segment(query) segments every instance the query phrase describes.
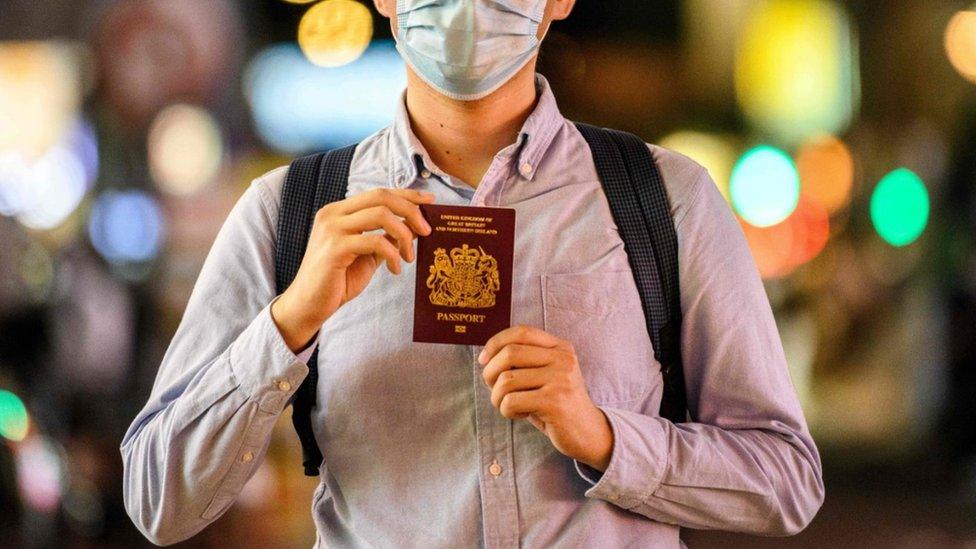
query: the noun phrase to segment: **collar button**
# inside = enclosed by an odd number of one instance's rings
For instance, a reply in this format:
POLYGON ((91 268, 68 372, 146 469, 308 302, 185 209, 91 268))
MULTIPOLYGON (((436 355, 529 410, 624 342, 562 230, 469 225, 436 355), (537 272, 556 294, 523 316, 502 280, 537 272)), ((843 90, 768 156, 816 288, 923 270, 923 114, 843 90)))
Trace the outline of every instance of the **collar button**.
POLYGON ((520 171, 524 176, 528 176, 532 173, 533 169, 533 166, 529 163, 524 163, 519 167, 520 171))

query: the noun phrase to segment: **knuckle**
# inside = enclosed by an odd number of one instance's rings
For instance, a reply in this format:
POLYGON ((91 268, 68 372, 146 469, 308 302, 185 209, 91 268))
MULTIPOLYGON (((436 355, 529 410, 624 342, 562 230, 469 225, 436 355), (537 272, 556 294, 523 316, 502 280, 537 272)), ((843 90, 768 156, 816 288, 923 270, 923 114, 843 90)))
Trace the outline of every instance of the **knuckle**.
POLYGON ((507 387, 514 382, 515 374, 510 370, 506 370, 499 375, 498 380, 502 385, 502 387, 507 387))
POLYGON ((502 348, 497 352, 495 356, 498 357, 499 362, 503 364, 507 364, 511 358, 511 345, 507 345, 502 348))

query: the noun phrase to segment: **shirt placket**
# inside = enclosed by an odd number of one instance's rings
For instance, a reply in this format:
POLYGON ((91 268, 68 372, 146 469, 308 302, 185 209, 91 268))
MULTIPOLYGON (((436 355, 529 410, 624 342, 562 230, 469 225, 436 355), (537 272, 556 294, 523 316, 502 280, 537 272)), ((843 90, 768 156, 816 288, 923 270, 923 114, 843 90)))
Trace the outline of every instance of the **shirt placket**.
POLYGON ((470 346, 475 399, 476 433, 479 452, 479 477, 485 549, 519 548, 519 532, 516 491, 514 470, 513 429, 512 421, 501 415, 491 402, 490 391, 486 389, 482 376, 482 365, 478 363, 477 356, 483 346, 470 346))
MULTIPOLYGON (((475 400, 476 431, 479 454, 479 473, 484 539, 485 549, 519 548, 518 506, 514 470, 513 421, 501 415, 491 402, 489 389, 485 386, 482 375, 483 367, 476 358, 484 346, 469 346, 471 358, 475 400)), ((475 206, 493 205, 499 201, 507 170, 506 166, 507 158, 496 156, 471 198, 470 205, 475 206), (488 196, 495 196, 497 200, 487 200, 488 196)))

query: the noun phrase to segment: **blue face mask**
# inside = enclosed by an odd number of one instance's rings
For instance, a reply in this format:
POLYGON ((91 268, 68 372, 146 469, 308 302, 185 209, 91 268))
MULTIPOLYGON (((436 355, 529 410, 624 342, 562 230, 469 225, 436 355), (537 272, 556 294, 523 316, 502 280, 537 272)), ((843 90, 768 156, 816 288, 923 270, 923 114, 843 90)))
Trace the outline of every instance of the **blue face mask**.
POLYGON ((505 83, 530 61, 538 49, 540 42, 536 34, 543 17, 547 0, 397 0, 398 29, 396 46, 402 57, 423 80, 447 97, 460 100, 473 100, 487 96, 505 83))

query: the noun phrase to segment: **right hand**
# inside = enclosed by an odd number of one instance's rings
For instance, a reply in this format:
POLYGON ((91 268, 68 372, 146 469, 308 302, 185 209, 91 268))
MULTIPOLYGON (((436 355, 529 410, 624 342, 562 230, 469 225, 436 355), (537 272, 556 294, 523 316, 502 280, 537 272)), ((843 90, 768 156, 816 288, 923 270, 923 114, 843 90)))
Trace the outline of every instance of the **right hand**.
POLYGON ((400 258, 412 263, 414 255, 413 239, 418 235, 429 235, 431 228, 422 215, 418 204, 434 202, 435 194, 409 189, 378 187, 326 205, 316 212, 307 247, 294 281, 272 306, 272 316, 289 348, 294 352, 306 346, 321 326, 339 307, 359 295, 368 283, 381 262, 385 260, 389 270, 398 275, 401 271, 400 258), (361 234, 375 229, 384 229, 383 233, 361 234))

